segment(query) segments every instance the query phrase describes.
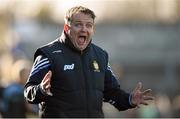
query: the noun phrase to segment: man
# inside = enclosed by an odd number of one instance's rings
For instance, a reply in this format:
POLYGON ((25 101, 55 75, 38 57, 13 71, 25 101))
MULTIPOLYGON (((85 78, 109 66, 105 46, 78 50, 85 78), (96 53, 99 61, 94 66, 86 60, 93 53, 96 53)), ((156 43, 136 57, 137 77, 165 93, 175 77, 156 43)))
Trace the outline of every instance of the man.
POLYGON ((103 50, 99 47, 91 43, 95 28, 94 24, 95 16, 94 12, 87 8, 81 6, 77 6, 70 9, 67 13, 65 17, 65 21, 64 30, 61 37, 47 45, 40 48, 36 51, 34 56, 35 60, 30 76, 25 86, 24 94, 28 102, 33 103, 39 103, 40 109, 40 116, 43 117, 104 117, 102 110, 102 101, 109 102, 113 105, 119 110, 124 110, 138 106, 141 104, 147 105, 147 100, 151 100, 153 98, 147 95, 151 90, 149 89, 143 92, 141 90, 143 84, 139 83, 135 90, 130 94, 120 89, 120 85, 118 84, 117 80, 113 74, 108 62, 108 54, 103 50))
POLYGON ((12 79, 10 83, 6 88, 5 86, 2 96, 2 108, 3 114, 1 115, 5 118, 25 118, 27 112, 32 111, 32 105, 28 104, 24 99, 24 93, 23 95, 24 88, 24 84, 25 84, 29 74, 31 65, 29 61, 24 59, 20 59, 20 60, 15 61, 13 65, 12 66, 10 73, 12 75, 12 79))

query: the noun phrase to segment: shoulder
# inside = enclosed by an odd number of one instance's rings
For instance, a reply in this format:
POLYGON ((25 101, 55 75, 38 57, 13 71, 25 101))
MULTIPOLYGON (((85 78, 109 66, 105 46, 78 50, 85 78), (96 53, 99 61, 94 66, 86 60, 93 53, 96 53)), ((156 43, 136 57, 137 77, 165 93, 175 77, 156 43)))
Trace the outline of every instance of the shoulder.
POLYGON ((55 51, 57 51, 61 46, 62 48, 62 43, 59 42, 59 38, 51 42, 40 47, 36 49, 34 56, 34 58, 35 58, 40 55, 45 55, 47 57, 55 51))
POLYGON ((108 56, 108 55, 107 51, 96 45, 92 43, 92 49, 99 54, 102 55, 108 56))
POLYGON ((59 40, 59 38, 49 43, 38 48, 37 51, 38 49, 41 50, 49 50, 52 51, 50 50, 54 51, 53 50, 58 48, 62 45, 59 40))
POLYGON ((107 65, 108 62, 108 58, 109 60, 108 55, 108 54, 105 50, 98 46, 94 44, 92 44, 92 48, 91 48, 95 54, 100 60, 101 58, 101 62, 104 62, 104 60, 107 65))

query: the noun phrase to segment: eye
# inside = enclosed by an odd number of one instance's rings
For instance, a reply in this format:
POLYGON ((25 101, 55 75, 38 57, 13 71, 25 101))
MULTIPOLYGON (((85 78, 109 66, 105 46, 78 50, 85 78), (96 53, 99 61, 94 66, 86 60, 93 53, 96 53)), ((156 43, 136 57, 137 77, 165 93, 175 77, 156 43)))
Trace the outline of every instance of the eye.
POLYGON ((92 28, 93 26, 93 24, 89 23, 87 24, 86 25, 87 28, 92 28))
POLYGON ((80 23, 75 23, 76 28, 77 27, 81 27, 83 25, 80 23))

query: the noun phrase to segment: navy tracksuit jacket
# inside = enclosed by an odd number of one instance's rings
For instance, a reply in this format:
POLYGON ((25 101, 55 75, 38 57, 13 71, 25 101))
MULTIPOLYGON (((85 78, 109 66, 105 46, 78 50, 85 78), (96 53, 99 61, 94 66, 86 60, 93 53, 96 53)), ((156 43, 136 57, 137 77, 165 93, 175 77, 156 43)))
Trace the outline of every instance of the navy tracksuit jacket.
POLYGON ((115 106, 119 110, 125 110, 133 107, 129 102, 130 94, 120 89, 120 85, 118 84, 117 80, 113 74, 108 62, 108 54, 103 50, 97 46, 92 43, 90 43, 86 49, 82 52, 78 51, 72 44, 70 40, 66 36, 64 32, 61 37, 50 43, 42 47, 37 49, 34 57, 35 59, 33 67, 31 73, 27 82, 25 86, 24 95, 28 102, 38 104, 40 105, 40 116, 43 117, 104 117, 102 109, 102 105, 103 101, 108 102, 115 106), (52 71, 51 87, 51 91, 54 96, 49 96, 43 93, 39 85, 44 77, 48 70, 52 71))

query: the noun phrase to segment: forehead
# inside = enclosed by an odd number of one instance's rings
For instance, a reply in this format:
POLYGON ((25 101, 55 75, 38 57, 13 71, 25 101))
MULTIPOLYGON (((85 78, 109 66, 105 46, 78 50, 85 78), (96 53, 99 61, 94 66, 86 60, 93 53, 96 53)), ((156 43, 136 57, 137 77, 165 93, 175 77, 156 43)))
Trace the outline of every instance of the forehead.
POLYGON ((81 21, 84 22, 82 21, 88 22, 92 22, 93 24, 94 21, 90 14, 86 14, 81 12, 77 13, 72 15, 72 21, 77 22, 77 21, 81 21))

